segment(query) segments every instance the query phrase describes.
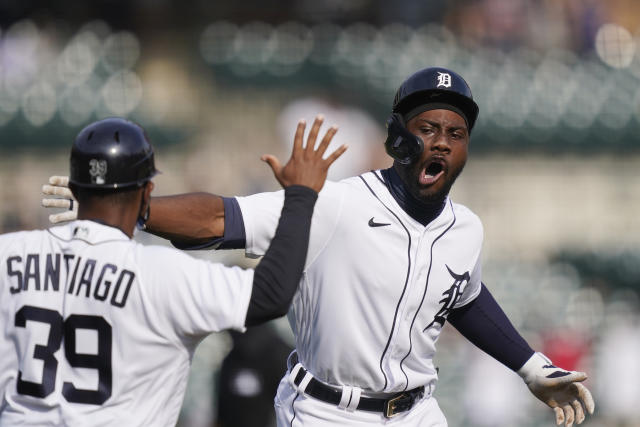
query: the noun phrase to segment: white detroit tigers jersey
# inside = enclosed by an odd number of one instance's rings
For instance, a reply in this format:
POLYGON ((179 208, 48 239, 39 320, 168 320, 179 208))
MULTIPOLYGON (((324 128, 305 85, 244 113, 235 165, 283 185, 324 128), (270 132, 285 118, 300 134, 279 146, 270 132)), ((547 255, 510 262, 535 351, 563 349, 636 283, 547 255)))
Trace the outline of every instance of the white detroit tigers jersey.
POLYGON ((226 267, 196 259, 171 248, 141 245, 131 240, 121 230, 89 221, 75 221, 69 224, 45 230, 12 233, 0 236, 0 426, 28 425, 47 426, 164 426, 175 425, 183 399, 192 355, 197 344, 209 333, 231 328, 243 330, 252 287, 253 271, 226 267))
MULTIPOLYGON (((355 386, 370 392, 393 392, 406 390, 437 381, 437 373, 433 364, 435 345, 449 311, 468 303, 479 294, 481 286, 481 251, 483 231, 479 218, 465 207, 447 200, 443 212, 426 227, 409 216, 397 203, 385 184, 379 170, 337 182, 327 182, 320 194, 313 214, 309 247, 303 277, 289 314, 300 362, 319 380, 329 384, 355 386)), ((242 212, 246 234, 246 252, 253 255, 264 254, 275 231, 283 199, 282 191, 237 198, 242 212)))

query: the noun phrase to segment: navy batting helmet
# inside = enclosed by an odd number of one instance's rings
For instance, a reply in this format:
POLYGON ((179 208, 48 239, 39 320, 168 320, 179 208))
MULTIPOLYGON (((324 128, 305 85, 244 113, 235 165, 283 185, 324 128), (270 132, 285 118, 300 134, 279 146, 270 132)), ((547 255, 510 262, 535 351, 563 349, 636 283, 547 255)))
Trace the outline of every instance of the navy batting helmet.
POLYGON ((435 109, 448 109, 460 114, 465 120, 470 133, 478 116, 479 109, 473 98, 468 83, 458 74, 445 68, 433 67, 418 71, 404 81, 396 93, 393 104, 392 113, 387 122, 388 135, 385 145, 387 153, 401 163, 408 164, 422 152, 424 148, 422 140, 408 131, 405 126, 410 119, 425 111, 435 109))
POLYGON ((84 128, 77 136, 72 147, 70 161, 70 183, 78 187, 110 189, 116 189, 142 185, 158 173, 155 167, 153 149, 142 127, 130 121, 120 118, 108 118, 93 123, 84 128))

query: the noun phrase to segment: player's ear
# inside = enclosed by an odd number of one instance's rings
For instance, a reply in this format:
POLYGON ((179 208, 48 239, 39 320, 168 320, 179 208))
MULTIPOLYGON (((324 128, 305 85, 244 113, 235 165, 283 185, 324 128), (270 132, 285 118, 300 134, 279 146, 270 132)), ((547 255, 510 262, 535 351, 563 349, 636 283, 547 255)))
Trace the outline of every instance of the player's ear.
POLYGON ((152 192, 154 188, 154 183, 151 181, 147 181, 149 182, 146 182, 143 188, 143 192, 142 203, 144 209, 142 210, 146 211, 150 205, 151 193, 152 192))
POLYGON ((150 180, 143 185, 141 193, 142 193, 142 197, 140 201, 140 206, 136 223, 137 228, 143 230, 146 228, 146 221, 148 220, 150 213, 150 205, 151 193, 154 187, 154 185, 150 180))
POLYGON ((154 184, 152 181, 148 181, 145 186, 144 192, 146 198, 150 198, 150 195, 154 188, 154 184))

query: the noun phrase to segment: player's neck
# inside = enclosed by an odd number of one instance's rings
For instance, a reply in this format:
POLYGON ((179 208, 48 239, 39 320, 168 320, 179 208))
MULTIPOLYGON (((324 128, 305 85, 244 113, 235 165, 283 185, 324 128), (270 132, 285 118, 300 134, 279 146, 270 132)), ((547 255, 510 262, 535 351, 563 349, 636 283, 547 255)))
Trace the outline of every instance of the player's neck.
POLYGON ((78 211, 78 220, 89 220, 120 229, 122 231, 129 237, 132 237, 137 218, 137 213, 131 209, 126 209, 122 206, 115 206, 107 204, 95 204, 97 205, 86 206, 80 205, 78 211))
POLYGON ((432 202, 427 202, 416 199, 409 191, 400 177, 393 167, 382 171, 382 175, 387 186, 390 192, 396 201, 402 208, 406 212, 414 219, 425 226, 435 219, 442 211, 445 205, 446 196, 439 200, 435 200, 432 202))

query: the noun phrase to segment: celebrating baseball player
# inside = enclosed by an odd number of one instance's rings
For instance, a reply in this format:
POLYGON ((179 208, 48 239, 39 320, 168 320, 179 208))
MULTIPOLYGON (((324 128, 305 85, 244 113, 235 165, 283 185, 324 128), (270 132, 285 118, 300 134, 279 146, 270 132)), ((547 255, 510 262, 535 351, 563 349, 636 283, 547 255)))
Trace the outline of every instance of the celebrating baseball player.
POLYGON ((274 157, 268 157, 278 181, 285 187, 285 200, 275 236, 264 258, 254 271, 197 260, 173 248, 141 245, 131 240, 137 223, 141 227, 147 219, 155 169, 153 150, 142 128, 124 119, 111 118, 92 123, 79 133, 71 150, 69 187, 79 204, 76 221, 46 230, 17 232, 0 236, 0 426, 54 425, 59 426, 174 426, 183 400, 191 358, 198 343, 210 332, 232 329, 240 330, 286 314, 300 279, 307 251, 312 210, 331 163, 345 151, 344 146, 322 159, 335 130, 329 131, 316 150, 313 143, 302 149, 302 133, 297 137, 291 160, 282 168, 274 157))
MULTIPOLYGON (((513 327, 482 281, 481 254, 483 235, 481 220, 465 206, 454 203, 447 194, 467 162, 470 135, 480 111, 466 82, 459 74, 444 68, 426 68, 410 76, 398 89, 388 123, 387 153, 395 159, 392 167, 336 182, 327 182, 320 194, 312 219, 310 240, 303 276, 289 313, 296 344, 274 401, 279 426, 355 426, 366 425, 447 426, 446 420, 433 395, 439 374, 433 362, 436 341, 447 320, 467 339, 518 374, 536 397, 553 409, 557 424, 582 423, 587 413, 593 413, 594 403, 589 390, 582 384, 587 374, 560 369, 543 355, 534 351, 513 327)), ((148 227, 153 233, 170 238, 179 248, 244 247, 249 255, 264 255, 276 229, 284 195, 283 191, 231 198, 200 193, 152 199, 148 227)), ((319 116, 308 133, 310 143, 316 139, 323 121, 319 116)), ((269 157, 270 164, 277 170, 278 161, 269 157)))

